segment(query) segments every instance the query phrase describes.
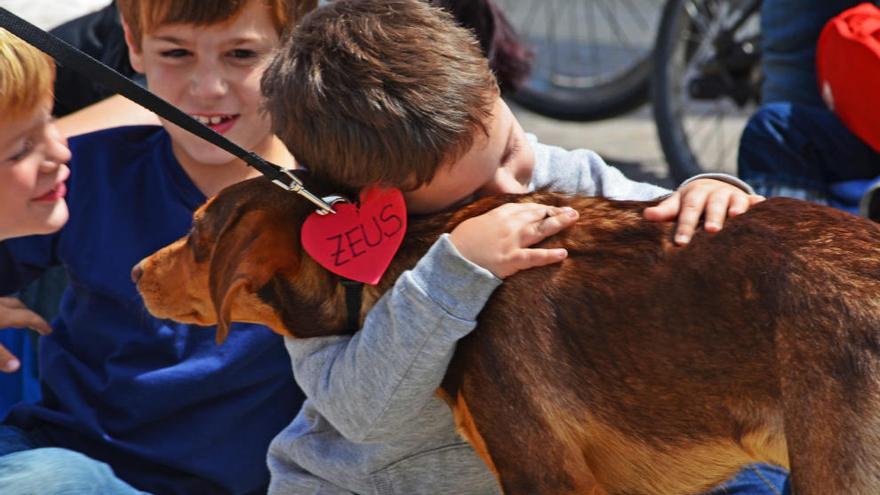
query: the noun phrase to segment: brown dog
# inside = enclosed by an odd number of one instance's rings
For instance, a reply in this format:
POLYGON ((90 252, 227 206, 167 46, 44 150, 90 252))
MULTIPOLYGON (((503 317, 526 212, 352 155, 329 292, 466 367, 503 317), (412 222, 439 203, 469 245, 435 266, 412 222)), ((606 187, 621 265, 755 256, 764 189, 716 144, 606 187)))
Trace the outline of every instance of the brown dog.
MULTIPOLYGON (((478 328, 460 342, 440 392, 450 402, 461 431, 496 474, 507 494, 585 494, 595 482, 608 494, 693 494, 719 483, 748 462, 763 461, 792 467, 792 488, 797 495, 878 494, 880 486, 880 227, 865 220, 828 208, 786 199, 772 199, 729 221, 722 232, 712 235, 700 232, 685 249, 672 245, 672 225, 645 221, 640 214, 646 204, 540 193, 483 199, 456 212, 413 221, 395 262, 378 287, 366 287, 363 315, 401 272, 414 264, 441 232, 509 200, 572 206, 580 211, 578 224, 543 243, 567 248, 571 256, 561 264, 522 272, 504 281, 481 314, 478 328)), ((218 338, 222 340, 231 320, 264 323, 280 334, 302 337, 345 333, 345 303, 340 281, 304 254, 298 239, 299 226, 314 207, 260 178, 231 186, 196 212, 192 233, 144 260, 132 273, 150 311, 157 316, 218 327, 218 338)))

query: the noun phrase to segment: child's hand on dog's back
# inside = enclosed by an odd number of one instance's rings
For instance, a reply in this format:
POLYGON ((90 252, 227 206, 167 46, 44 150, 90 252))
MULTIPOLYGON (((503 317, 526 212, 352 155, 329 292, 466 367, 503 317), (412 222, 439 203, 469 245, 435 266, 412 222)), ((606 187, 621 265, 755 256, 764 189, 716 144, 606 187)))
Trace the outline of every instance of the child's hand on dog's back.
POLYGON ((654 221, 668 221, 676 219, 678 223, 675 234, 675 242, 679 245, 686 245, 692 238, 701 218, 704 219, 703 229, 711 234, 721 230, 727 217, 733 217, 743 213, 755 204, 764 200, 763 196, 750 194, 738 187, 723 181, 710 178, 692 180, 657 205, 645 209, 644 214, 646 219, 654 221))
POLYGON ((554 207, 532 203, 509 203, 494 209, 484 214, 464 221, 451 232, 450 239, 461 255, 470 261, 490 271, 498 277, 503 279, 524 269, 557 263, 566 258, 567 252, 564 248, 543 249, 529 247, 574 224, 578 217, 578 211, 568 207, 554 207))

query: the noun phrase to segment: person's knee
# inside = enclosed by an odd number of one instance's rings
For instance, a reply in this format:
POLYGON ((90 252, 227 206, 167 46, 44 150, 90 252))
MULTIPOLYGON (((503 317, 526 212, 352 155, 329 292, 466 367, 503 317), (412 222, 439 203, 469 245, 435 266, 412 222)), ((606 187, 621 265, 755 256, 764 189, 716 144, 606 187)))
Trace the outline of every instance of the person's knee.
POLYGON ((102 488, 107 486, 110 480, 115 479, 112 469, 106 464, 74 451, 58 448, 39 448, 10 454, 0 457, 0 493, 9 494, 24 494, 39 493, 43 494, 80 493, 101 493, 102 488))
POLYGON ((788 119, 790 115, 790 105, 782 103, 762 106, 747 122, 740 139, 738 155, 738 175, 744 178, 762 176, 777 166, 779 154, 784 154, 789 141, 788 136, 789 128, 788 119))
POLYGON ((764 145, 784 142, 786 134, 790 131, 790 120, 792 105, 788 103, 774 103, 761 106, 749 119, 743 131, 741 142, 741 148, 747 147, 751 145, 764 145))

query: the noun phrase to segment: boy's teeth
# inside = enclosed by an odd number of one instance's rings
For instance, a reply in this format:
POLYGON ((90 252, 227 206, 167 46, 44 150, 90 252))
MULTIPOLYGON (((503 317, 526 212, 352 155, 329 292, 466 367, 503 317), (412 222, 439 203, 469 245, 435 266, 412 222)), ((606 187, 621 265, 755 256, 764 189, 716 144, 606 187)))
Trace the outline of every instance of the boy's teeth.
POLYGON ((209 116, 211 117, 198 115, 194 117, 201 123, 205 125, 215 125, 220 123, 223 121, 223 117, 219 116, 209 116))

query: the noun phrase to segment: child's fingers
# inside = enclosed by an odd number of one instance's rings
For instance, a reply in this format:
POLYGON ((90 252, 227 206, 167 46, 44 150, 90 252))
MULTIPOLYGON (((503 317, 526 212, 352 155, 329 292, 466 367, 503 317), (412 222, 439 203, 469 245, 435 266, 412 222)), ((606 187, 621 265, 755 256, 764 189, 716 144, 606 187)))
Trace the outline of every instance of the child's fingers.
POLYGON ((648 220, 653 221, 664 221, 671 220, 677 216, 680 207, 681 195, 679 192, 675 192, 655 206, 646 208, 643 213, 644 217, 648 220))
POLYGON ((708 197, 704 214, 704 229, 708 232, 712 233, 720 231, 723 227, 728 211, 733 202, 732 197, 740 196, 742 195, 735 195, 729 190, 724 189, 716 191, 708 197))
POLYGON ((41 317, 30 309, 16 297, 0 297, 0 328, 11 327, 23 327, 30 328, 43 335, 51 333, 51 328, 47 322, 41 317))
POLYGON ((578 212, 572 208, 568 207, 548 207, 543 212, 543 216, 535 221, 526 229, 522 247, 530 246, 572 225, 578 219, 578 212))
POLYGON ((29 310, 24 310, 25 314, 22 318, 22 327, 25 327, 35 331, 41 335, 47 335, 52 333, 52 329, 48 322, 36 313, 29 310))
POLYGON ((9 373, 17 371, 20 367, 20 363, 18 359, 4 347, 5 346, 0 345, 0 372, 4 372, 9 373))
POLYGON ((533 248, 531 249, 523 249, 518 253, 516 267, 516 271, 525 270, 525 269, 548 265, 560 262, 566 258, 568 253, 566 249, 562 248, 543 249, 539 248, 533 248))
POLYGON ((728 209, 728 216, 733 217, 741 214, 748 210, 751 205, 755 203, 752 202, 752 196, 744 194, 736 194, 731 197, 730 205, 728 209))
POLYGON ((555 214, 563 208, 534 203, 508 203, 497 208, 496 210, 506 210, 512 219, 523 224, 537 222, 555 214))
POLYGON ((43 336, 52 332, 50 325, 40 316, 26 307, 22 304, 18 305, 6 301, 0 304, 0 327, 4 328, 8 327, 29 328, 37 332, 43 336))
POLYGON ((27 308, 18 298, 12 297, 0 297, 0 311, 7 309, 16 309, 27 308))
POLYGON ((707 199, 707 194, 699 189, 694 189, 682 199, 682 204, 681 209, 678 215, 678 222, 675 237, 675 242, 680 245, 686 244, 690 241, 703 213, 707 199))

